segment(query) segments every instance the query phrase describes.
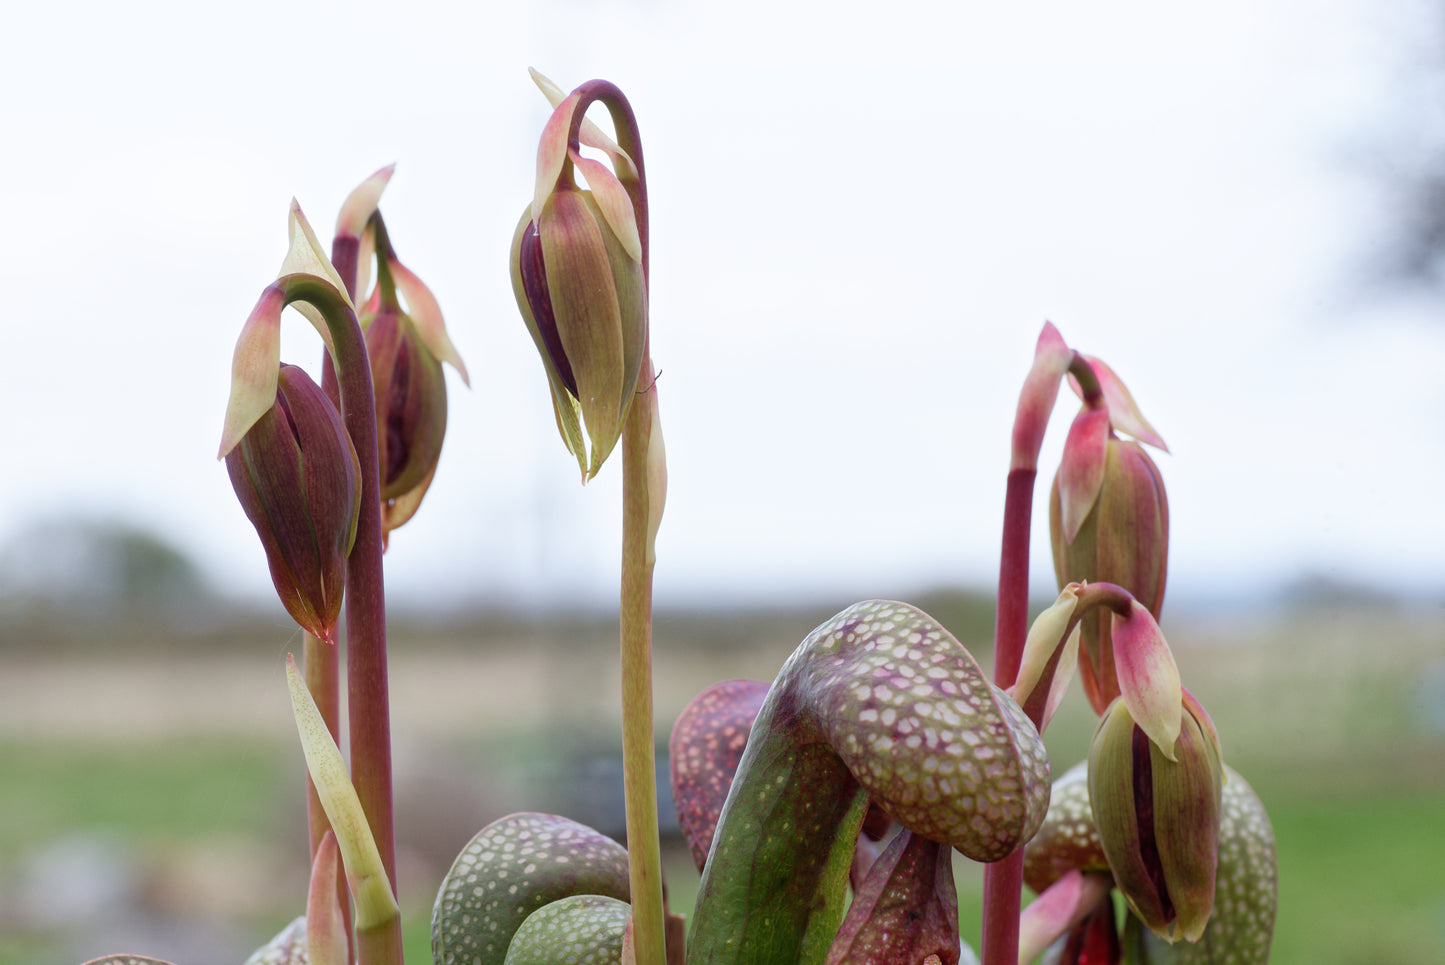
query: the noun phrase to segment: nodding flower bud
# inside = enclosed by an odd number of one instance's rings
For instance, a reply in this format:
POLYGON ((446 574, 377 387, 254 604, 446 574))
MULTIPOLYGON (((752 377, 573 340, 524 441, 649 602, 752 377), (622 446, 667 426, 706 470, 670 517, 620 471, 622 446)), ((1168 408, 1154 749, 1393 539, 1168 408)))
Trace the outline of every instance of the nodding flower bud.
MULTIPOLYGON (((393 307, 382 307, 374 316, 362 319, 372 376, 377 419, 381 498, 384 505, 414 494, 407 502, 418 505, 433 477, 439 459, 447 423, 447 392, 441 362, 428 348, 410 317, 393 307)), ((401 520, 384 527, 389 530, 401 525, 401 520)))
MULTIPOLYGON (((370 365, 376 411, 383 541, 416 513, 434 477, 446 429, 447 393, 441 363, 450 363, 466 385, 470 383, 466 366, 452 343, 436 297, 420 278, 398 260, 378 205, 395 167, 390 165, 378 171, 350 193, 338 215, 334 249, 353 262, 357 292, 367 290, 373 259, 376 264, 376 282, 360 313, 370 365)), ((334 380, 327 380, 326 389, 339 408, 339 392, 334 380)))
POLYGON ((1217 734, 1203 707, 1187 691, 1183 692, 1183 719, 1172 761, 1135 723, 1122 699, 1116 700, 1102 717, 1091 746, 1089 758, 1089 800, 1102 847, 1119 888, 1134 914, 1153 932, 1171 943, 1181 938, 1198 942, 1213 911, 1219 851, 1223 770, 1217 734))
MULTIPOLYGON (((1050 530, 1056 576, 1059 584, 1108 582, 1127 590, 1158 619, 1166 586, 1169 524, 1167 498, 1159 468, 1138 442, 1116 438, 1114 430, 1137 433, 1142 440, 1163 449, 1163 443, 1138 413, 1122 384, 1101 362, 1090 360, 1104 390, 1105 408, 1084 408, 1072 424, 1050 498, 1050 530)), ((1080 678, 1092 706, 1100 715, 1120 692, 1115 672, 1109 616, 1100 609, 1081 620, 1080 678)))
POLYGON ((302 368, 281 364, 274 404, 254 423, 225 458, 233 488, 262 541, 275 587, 284 607, 302 628, 324 640, 332 641, 340 613, 348 556, 355 538, 359 514, 361 475, 355 450, 336 409, 302 368))
MULTIPOLYGON (((576 92, 560 102, 546 126, 539 149, 537 193, 518 223, 511 250, 511 273, 516 301, 546 367, 558 426, 566 446, 577 457, 584 481, 594 477, 617 442, 637 388, 647 342, 647 293, 636 203, 612 168, 582 155, 569 145, 573 116, 581 101, 576 92), (579 189, 572 176, 579 169, 587 180, 588 189, 579 189)), ((613 163, 630 170, 631 162, 619 150, 613 163)))

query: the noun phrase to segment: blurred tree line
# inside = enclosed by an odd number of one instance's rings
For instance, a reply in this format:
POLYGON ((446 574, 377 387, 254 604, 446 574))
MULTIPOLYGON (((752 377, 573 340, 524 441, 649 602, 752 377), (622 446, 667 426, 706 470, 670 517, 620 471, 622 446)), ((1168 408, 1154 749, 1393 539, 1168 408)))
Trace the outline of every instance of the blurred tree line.
POLYGON ((1445 3, 1417 2, 1406 5, 1415 29, 1399 39, 1401 53, 1390 106, 1386 108, 1368 162, 1381 189, 1383 236, 1368 258, 1366 268, 1373 281, 1388 289, 1413 290, 1439 298, 1445 295, 1445 3))

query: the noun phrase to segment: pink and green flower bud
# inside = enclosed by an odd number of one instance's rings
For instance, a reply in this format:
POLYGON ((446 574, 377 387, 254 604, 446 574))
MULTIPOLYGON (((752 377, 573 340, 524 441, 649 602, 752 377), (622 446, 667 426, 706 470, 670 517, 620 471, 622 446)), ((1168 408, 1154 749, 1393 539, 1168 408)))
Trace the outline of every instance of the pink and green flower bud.
POLYGON ((1138 965, 1268 965, 1277 909, 1277 856, 1272 826, 1264 807, 1244 778, 1226 765, 1214 910, 1200 942, 1168 944, 1131 917, 1126 923, 1124 939, 1129 961, 1138 965))
MULTIPOLYGON (((1143 415, 1127 387, 1106 363, 1094 356, 1081 356, 1089 365, 1098 383, 1104 404, 1108 411, 1110 424, 1116 430, 1133 437, 1141 442, 1165 452, 1170 451, 1162 438, 1143 415)), ((1072 389, 1082 398, 1084 393, 1077 380, 1071 377, 1069 381, 1072 389)))
POLYGON ((511 275, 517 304, 546 366, 559 432, 579 463, 584 480, 594 477, 617 442, 638 385, 647 341, 647 291, 636 211, 629 193, 612 170, 569 149, 567 141, 578 95, 565 98, 549 120, 538 152, 538 183, 536 197, 518 224, 511 251, 511 275), (579 189, 571 177, 574 169, 582 170, 590 189, 579 189))
POLYGON ((321 390, 300 367, 281 365, 273 405, 256 420, 226 456, 227 469, 238 498, 261 539, 276 590, 285 608, 302 628, 324 640, 332 641, 340 613, 346 574, 346 565, 358 524, 361 476, 356 454, 339 414, 321 390))
POLYGON ((1223 767, 1215 729, 1203 709, 1186 691, 1183 698, 1183 718, 1172 761, 1135 722, 1123 700, 1115 701, 1102 717, 1091 746, 1089 762, 1089 798, 1100 841, 1117 885, 1132 911, 1150 930, 1171 943, 1181 938, 1196 942, 1204 932, 1214 905, 1220 834, 1223 767))
MULTIPOLYGON (((1168 536, 1168 505, 1162 478, 1156 464, 1138 443, 1114 437, 1108 427, 1105 410, 1085 410, 1078 416, 1066 442, 1063 459, 1052 490, 1050 506, 1050 528, 1056 576, 1061 587, 1071 583, 1111 582, 1130 592, 1157 619, 1162 608, 1167 574, 1168 536)), ((1120 692, 1116 674, 1109 614, 1098 609, 1081 620, 1080 677, 1095 713, 1101 713, 1120 692)))

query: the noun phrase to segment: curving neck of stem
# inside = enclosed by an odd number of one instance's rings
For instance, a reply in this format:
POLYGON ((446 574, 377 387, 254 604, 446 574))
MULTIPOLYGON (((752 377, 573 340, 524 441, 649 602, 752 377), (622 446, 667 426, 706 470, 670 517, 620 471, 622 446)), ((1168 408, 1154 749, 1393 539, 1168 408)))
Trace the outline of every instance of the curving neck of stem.
POLYGON ((570 153, 579 151, 580 127, 590 104, 601 102, 608 110, 613 120, 618 146, 629 156, 636 173, 634 178, 630 172, 617 171, 618 178, 628 193, 634 207, 641 244, 644 282, 650 278, 650 249, 645 171, 641 139, 635 116, 627 99, 620 89, 609 81, 595 79, 580 85, 574 92, 580 95, 572 116, 568 144, 570 153))
POLYGON ((395 284, 390 266, 391 261, 396 257, 381 213, 379 209, 371 213, 370 224, 374 232, 377 278, 377 283, 380 289, 380 302, 383 307, 400 308, 397 297, 395 284))
POLYGON ((1074 350, 1071 357, 1067 373, 1073 377, 1079 386, 1083 399, 1083 404, 1088 408, 1093 409, 1102 408, 1105 404, 1102 388, 1092 367, 1084 356, 1074 350))

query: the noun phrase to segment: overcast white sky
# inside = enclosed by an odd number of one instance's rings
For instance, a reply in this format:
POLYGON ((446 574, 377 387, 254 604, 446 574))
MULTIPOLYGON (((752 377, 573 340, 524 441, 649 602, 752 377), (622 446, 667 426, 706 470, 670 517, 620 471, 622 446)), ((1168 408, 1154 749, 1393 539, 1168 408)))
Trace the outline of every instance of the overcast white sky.
MULTIPOLYGON (((553 426, 543 372, 514 306, 505 267, 512 226, 531 194, 535 142, 549 111, 525 72, 533 64, 567 88, 602 75, 628 92, 642 126, 653 213, 652 323, 671 479, 656 576, 660 600, 899 595, 923 587, 994 580, 1011 414, 1040 324, 1051 318, 1072 345, 1110 361, 1174 451, 1161 459, 1174 520, 1170 596, 1185 598, 1284 581, 1305 570, 1437 593, 1445 586, 1445 304, 1361 296, 1354 282, 1380 225, 1373 185, 1351 158, 1386 131, 1416 0, 1232 0, 1201 6, 1148 3, 851 3, 727 2, 481 4, 252 2, 226 5, 142 1, 131 4, 24 5, 9 14, 0 73, 0 274, 6 371, 0 382, 0 541, 43 517, 109 513, 152 526, 196 555, 218 582, 249 595, 267 590, 264 557, 215 457, 238 327, 284 255, 286 208, 293 194, 325 234, 345 193, 383 163, 399 164, 382 206, 400 255, 437 293, 474 388, 451 381, 451 423, 438 479, 417 519, 395 535, 387 566, 395 596, 608 597, 615 592, 619 514, 616 464, 584 490, 553 426)), ((317 338, 296 318, 283 357, 316 370, 317 338)), ((1066 395, 1049 434, 1044 465, 1053 465, 1074 406, 1066 395)), ((1047 541, 1039 529, 1034 576, 1048 580, 1047 541)))

